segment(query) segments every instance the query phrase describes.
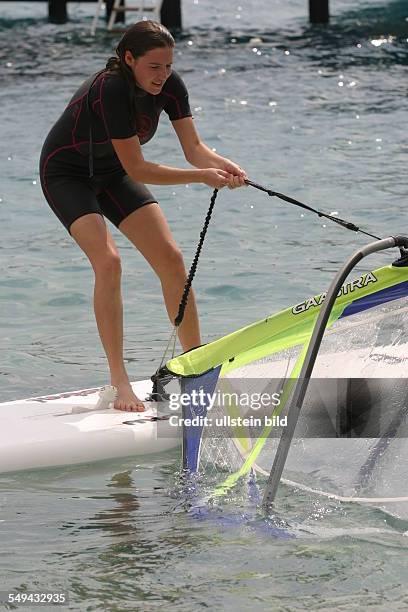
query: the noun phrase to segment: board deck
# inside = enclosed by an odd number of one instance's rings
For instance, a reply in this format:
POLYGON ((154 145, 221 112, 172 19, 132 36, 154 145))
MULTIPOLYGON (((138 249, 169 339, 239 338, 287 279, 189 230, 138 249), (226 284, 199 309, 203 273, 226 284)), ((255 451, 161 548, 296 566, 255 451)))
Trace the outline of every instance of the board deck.
POLYGON ((103 410, 95 409, 101 388, 87 389, 8 402, 0 403, 0 473, 77 464, 130 456, 137 456, 167 451, 180 445, 180 433, 176 427, 169 424, 169 413, 164 402, 158 403, 144 400, 153 389, 150 379, 131 383, 135 393, 145 401, 146 411, 141 413, 117 411, 112 407, 103 410))

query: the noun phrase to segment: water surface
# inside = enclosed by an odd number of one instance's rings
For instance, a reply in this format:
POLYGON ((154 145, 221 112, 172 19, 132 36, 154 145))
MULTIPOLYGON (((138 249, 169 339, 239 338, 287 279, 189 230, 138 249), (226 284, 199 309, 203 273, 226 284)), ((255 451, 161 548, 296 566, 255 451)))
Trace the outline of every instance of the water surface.
MULTIPOLYGON (((1 477, 0 481, 2 557, 0 563, 1 588, 37 590, 62 588, 70 591, 71 609, 152 610, 171 606, 177 610, 212 608, 299 610, 367 608, 404 609, 408 604, 407 526, 373 509, 313 499, 283 488, 277 507, 276 533, 243 497, 225 503, 219 511, 224 515, 248 514, 249 519, 229 527, 221 520, 196 521, 172 495, 178 463, 178 452, 165 456, 1 477)), ((308 25, 305 1, 184 1, 185 30, 177 45, 175 66, 186 81, 197 126, 206 144, 243 165, 252 179, 329 212, 334 212, 383 237, 405 231, 406 109, 408 14, 405 2, 332 2, 332 23, 327 27, 308 25)), ((0 14, 0 223, 1 401, 107 383, 107 370, 92 314, 92 275, 87 261, 48 208, 39 187, 38 158, 43 138, 81 81, 103 66, 116 41, 101 29, 95 40, 88 35, 94 6, 70 3, 71 22, 62 27, 46 23, 46 3, 2 3, 0 14)), ((219 194, 195 281, 204 339, 208 341, 325 289, 344 258, 368 240, 248 188, 219 194)), ((132 378, 150 376, 157 366, 170 331, 157 279, 137 252, 116 230, 112 229, 123 259, 127 365, 132 378)), ((190 265, 212 192, 204 185, 153 188, 190 265)), ((147 159, 174 165, 185 165, 173 130, 163 117, 157 137, 144 149, 147 159)), ((361 270, 385 264, 394 257, 383 253, 364 263, 361 270)))

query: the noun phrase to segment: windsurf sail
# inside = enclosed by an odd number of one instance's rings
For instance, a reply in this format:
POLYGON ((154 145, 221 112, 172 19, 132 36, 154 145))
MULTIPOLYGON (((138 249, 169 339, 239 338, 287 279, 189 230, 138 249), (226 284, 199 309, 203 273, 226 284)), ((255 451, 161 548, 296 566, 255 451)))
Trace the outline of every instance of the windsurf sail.
MULTIPOLYGON (((408 366, 408 267, 389 265, 345 282, 339 291, 329 316, 300 419, 285 468, 284 481, 305 490, 341 499, 375 503, 398 515, 407 514, 408 490, 403 490, 408 477, 408 442, 406 373, 408 366)), ((208 344, 169 360, 159 373, 160 377, 179 379, 181 402, 172 402, 184 426, 183 445, 183 462, 186 470, 207 472, 214 480, 214 495, 222 495, 253 470, 267 477, 272 466, 297 378, 303 365, 311 335, 326 295, 321 293, 208 344)))

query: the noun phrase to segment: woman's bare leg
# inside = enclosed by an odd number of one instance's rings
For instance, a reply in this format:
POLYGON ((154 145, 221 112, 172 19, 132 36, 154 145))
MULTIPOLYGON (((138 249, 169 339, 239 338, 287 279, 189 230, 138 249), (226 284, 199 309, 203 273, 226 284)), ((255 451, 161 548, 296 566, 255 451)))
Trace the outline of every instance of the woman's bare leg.
POLYGON ((137 397, 132 390, 123 360, 123 311, 121 293, 121 266, 120 257, 115 244, 102 216, 96 213, 92 213, 79 218, 71 225, 70 230, 73 237, 89 259, 95 274, 94 299, 94 310, 99 334, 108 360, 111 377, 111 382, 118 390, 118 396, 114 405, 117 410, 140 411, 144 410, 143 404, 137 397))
MULTIPOLYGON (((187 276, 182 255, 175 241, 162 211, 157 203, 151 203, 135 211, 123 220, 119 227, 120 231, 135 245, 155 271, 160 280, 167 311, 171 322, 176 318, 187 276)), ((178 330, 178 335, 182 346, 185 351, 200 345, 201 343, 198 314, 193 290, 191 288, 183 320, 178 330)))

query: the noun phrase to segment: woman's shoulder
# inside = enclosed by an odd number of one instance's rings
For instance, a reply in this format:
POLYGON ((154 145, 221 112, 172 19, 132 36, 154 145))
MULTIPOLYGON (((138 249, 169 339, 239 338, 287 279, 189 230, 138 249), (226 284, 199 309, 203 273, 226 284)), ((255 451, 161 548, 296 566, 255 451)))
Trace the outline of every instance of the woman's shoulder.
POLYGON ((101 80, 104 92, 120 93, 119 94, 126 92, 128 87, 125 79, 123 75, 119 71, 115 70, 105 70, 101 75, 101 80))
POLYGON ((184 95, 188 93, 186 85, 179 73, 174 70, 172 72, 166 81, 162 91, 178 96, 177 95, 183 94, 184 95))

